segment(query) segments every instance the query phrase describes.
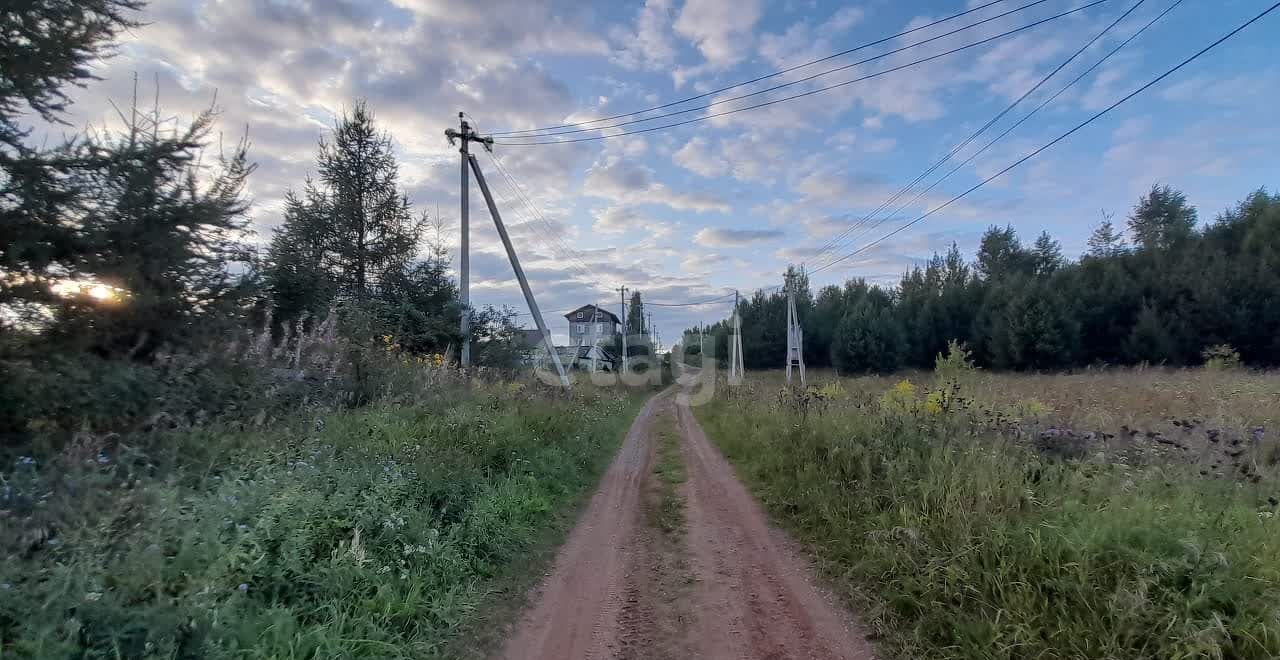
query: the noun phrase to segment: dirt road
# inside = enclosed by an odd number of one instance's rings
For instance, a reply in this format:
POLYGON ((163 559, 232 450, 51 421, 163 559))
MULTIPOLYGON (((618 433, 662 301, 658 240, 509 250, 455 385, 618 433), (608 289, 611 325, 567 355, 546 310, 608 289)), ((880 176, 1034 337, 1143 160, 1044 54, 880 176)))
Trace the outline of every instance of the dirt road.
POLYGON ((783 658, 872 660, 877 656, 851 616, 811 580, 807 564, 784 534, 770 527, 759 506, 736 479, 732 467, 709 442, 688 407, 677 402, 674 388, 652 398, 635 420, 620 451, 533 600, 533 604, 510 635, 500 657, 509 660, 708 658, 713 660, 783 658))

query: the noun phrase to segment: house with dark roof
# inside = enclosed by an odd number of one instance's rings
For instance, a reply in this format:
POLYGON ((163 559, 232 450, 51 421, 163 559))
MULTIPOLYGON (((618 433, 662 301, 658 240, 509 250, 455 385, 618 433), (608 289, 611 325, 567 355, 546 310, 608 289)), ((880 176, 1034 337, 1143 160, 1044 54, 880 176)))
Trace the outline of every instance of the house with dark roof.
POLYGON ((564 314, 569 323, 569 345, 574 346, 595 346, 602 340, 608 340, 619 335, 621 322, 618 317, 604 308, 593 304, 588 304, 564 314))

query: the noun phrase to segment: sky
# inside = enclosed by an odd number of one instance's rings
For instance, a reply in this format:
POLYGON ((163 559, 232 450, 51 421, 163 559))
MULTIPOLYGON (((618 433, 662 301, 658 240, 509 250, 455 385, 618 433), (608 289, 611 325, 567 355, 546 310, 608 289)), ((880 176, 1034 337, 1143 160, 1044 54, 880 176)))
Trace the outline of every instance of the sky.
MULTIPOLYGON (((626 136, 619 133, 739 108, 905 65, 1087 5, 1081 0, 1047 0, 979 26, 808 81, 800 79, 893 51, 1033 2, 1005 0, 957 19, 746 87, 716 93, 667 111, 721 103, 669 119, 551 138, 611 137, 595 141, 529 146, 498 145, 493 153, 521 190, 518 194, 488 154, 479 157, 547 323, 560 342, 568 331, 562 312, 588 302, 619 307, 619 287, 641 291, 649 303, 689 303, 776 286, 789 263, 813 270, 862 247, 860 252, 813 275, 814 288, 859 277, 891 285, 908 269, 955 244, 970 258, 988 225, 1012 225, 1027 243, 1046 230, 1074 257, 1106 214, 1121 224, 1139 196, 1157 182, 1184 190, 1206 223, 1259 187, 1275 188, 1280 177, 1280 126, 1273 115, 1280 99, 1280 12, 1270 15, 1189 66, 1014 170, 906 230, 867 246, 1075 126, 1266 8, 1271 0, 1186 0, 1026 122, 923 195, 916 196, 1171 5, 1175 0, 1110 0, 989 43, 825 92, 667 129, 626 136), (921 184, 876 215, 870 214, 1136 4, 1131 14, 921 184), (736 101, 725 100, 786 81, 787 88, 736 101)), ((916 28, 987 1, 646 0, 587 3, 571 0, 153 0, 112 57, 93 64, 98 80, 77 92, 68 120, 76 126, 118 126, 117 110, 135 97, 159 100, 162 115, 186 119, 214 105, 225 142, 247 134, 257 169, 249 184, 256 241, 265 244, 281 217, 283 196, 314 172, 317 142, 356 101, 365 100, 396 145, 402 186, 416 208, 441 221, 441 239, 458 262, 459 154, 443 137, 463 110, 482 133, 555 126, 626 113, 702 94, 916 28)), ((472 187, 472 304, 510 305, 528 328, 533 323, 478 190, 472 187)), ((729 303, 679 307, 649 306, 665 345, 687 327, 723 319, 729 303)))

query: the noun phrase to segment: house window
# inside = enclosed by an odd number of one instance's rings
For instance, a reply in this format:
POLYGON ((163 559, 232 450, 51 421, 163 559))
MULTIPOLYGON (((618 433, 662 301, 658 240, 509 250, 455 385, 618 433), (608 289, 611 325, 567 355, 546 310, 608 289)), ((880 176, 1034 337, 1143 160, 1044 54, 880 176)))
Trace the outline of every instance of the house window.
POLYGON ((579 311, 576 318, 581 321, 584 317, 584 312, 580 311, 579 311))
POLYGON ((605 325, 604 323, 598 323, 597 326, 596 331, 599 335, 604 333, 605 325))

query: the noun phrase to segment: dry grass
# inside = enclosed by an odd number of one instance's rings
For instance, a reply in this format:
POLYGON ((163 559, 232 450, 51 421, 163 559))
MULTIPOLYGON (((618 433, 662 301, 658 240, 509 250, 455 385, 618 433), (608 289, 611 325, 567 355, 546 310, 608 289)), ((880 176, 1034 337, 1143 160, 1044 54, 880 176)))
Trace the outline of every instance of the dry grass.
POLYGON ((892 652, 910 658, 1276 658, 1280 656, 1280 487, 1275 421, 1280 374, 1237 371, 1137 369, 1093 371, 1057 376, 963 372, 948 380, 923 371, 889 377, 839 378, 830 373, 811 373, 809 389, 785 388, 779 373, 750 374, 747 385, 696 410, 706 429, 775 518, 809 545, 842 594, 862 610, 892 652))

